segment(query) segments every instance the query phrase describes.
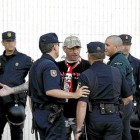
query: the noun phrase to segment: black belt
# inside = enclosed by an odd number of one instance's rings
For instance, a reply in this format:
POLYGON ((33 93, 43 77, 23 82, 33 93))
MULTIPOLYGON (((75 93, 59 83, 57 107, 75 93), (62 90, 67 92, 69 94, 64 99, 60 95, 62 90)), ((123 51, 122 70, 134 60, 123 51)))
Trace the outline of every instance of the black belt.
POLYGON ((27 93, 28 92, 24 93, 15 94, 14 97, 15 100, 21 99, 27 96, 27 93))
POLYGON ((92 107, 93 105, 93 109, 96 109, 94 108, 99 109, 100 109, 101 113, 101 115, 112 114, 114 114, 117 106, 118 105, 114 104, 109 103, 111 104, 107 103, 93 103, 92 107))
MULTIPOLYGON (((92 103, 92 106, 99 106, 100 108, 100 104, 112 104, 114 103, 92 103)), ((118 104, 113 104, 115 105, 113 106, 118 106, 118 104)))
POLYGON ((36 109, 45 110, 52 111, 52 107, 53 105, 57 105, 59 109, 60 108, 63 108, 63 105, 62 104, 60 105, 52 103, 48 104, 44 104, 33 102, 33 107, 36 109))
MULTIPOLYGON (((108 103, 93 103, 92 106, 93 109, 100 109, 100 107, 101 109, 100 104, 110 104, 108 103)), ((114 106, 118 106, 118 104, 114 104, 114 106)))
POLYGON ((34 103, 34 105, 35 109, 46 110, 51 111, 52 109, 51 108, 52 104, 48 104, 46 105, 44 104, 34 103))
POLYGON ((92 103, 92 106, 100 106, 100 103, 92 103))

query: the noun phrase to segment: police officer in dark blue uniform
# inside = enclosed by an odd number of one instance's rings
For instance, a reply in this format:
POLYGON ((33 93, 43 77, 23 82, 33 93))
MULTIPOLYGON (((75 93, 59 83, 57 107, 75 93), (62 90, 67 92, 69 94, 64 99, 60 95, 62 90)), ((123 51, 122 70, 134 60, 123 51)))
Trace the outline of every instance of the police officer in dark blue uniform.
POLYGON ((103 59, 105 58, 105 44, 104 44, 100 42, 92 42, 88 44, 87 43, 88 53, 88 59, 91 65, 93 65, 89 69, 82 73, 79 79, 81 86, 88 86, 90 91, 91 91, 90 95, 86 98, 80 98, 78 102, 77 109, 77 134, 75 135, 75 139, 78 140, 79 137, 81 132, 82 123, 86 114, 86 123, 88 140, 121 140, 122 138, 123 125, 120 116, 119 111, 119 107, 120 103, 119 100, 119 96, 122 95, 124 105, 128 104, 133 98, 131 90, 125 78, 121 74, 119 70, 117 68, 109 66, 103 63, 103 59), (87 115, 86 112, 86 108, 88 108, 87 112, 87 115), (87 106, 88 103, 88 107, 87 106))
POLYGON ((60 73, 60 72, 55 61, 59 54, 59 43, 57 35, 54 33, 49 33, 44 35, 40 36, 39 47, 40 49, 43 54, 41 58, 36 61, 32 66, 30 70, 29 81, 29 96, 31 96, 33 103, 33 110, 35 110, 35 121, 36 127, 40 135, 40 139, 43 140, 66 140, 66 133, 64 120, 63 113, 63 105, 65 101, 64 98, 75 98, 75 99, 83 96, 87 96, 81 94, 88 94, 89 90, 85 89, 82 89, 86 87, 83 87, 79 89, 74 93, 61 90, 60 73))
MULTIPOLYGON (((110 65, 118 68, 122 74, 126 79, 133 93, 134 94, 136 90, 135 83, 133 75, 133 71, 129 62, 126 58, 121 52, 122 42, 121 38, 115 35, 111 35, 113 36, 109 36, 106 40, 105 43, 106 51, 105 49, 106 55, 110 57, 110 60, 108 64, 110 65)), ((130 117, 133 111, 133 104, 131 101, 129 104, 125 106, 124 114, 123 119, 123 128, 124 126, 122 138, 124 140, 131 140, 130 125, 130 117)))
MULTIPOLYGON (((136 58, 130 54, 130 48, 132 43, 131 42, 132 37, 130 35, 126 34, 123 34, 118 36, 122 39, 123 43, 121 51, 122 49, 122 52, 128 60, 130 63, 133 69, 133 73, 136 86, 136 91, 134 95, 134 101, 133 99, 134 105, 134 114, 130 117, 132 117, 136 114, 135 113, 139 115, 138 112, 140 113, 140 111, 136 109, 139 108, 140 103, 138 102, 140 102, 139 97, 140 99, 140 86, 139 88, 140 84, 140 60, 136 58)), ((140 138, 140 134, 138 130, 133 130, 133 129, 139 129, 140 131, 140 126, 139 124, 138 128, 137 128, 137 124, 136 126, 133 126, 134 128, 131 127, 131 131, 132 139, 135 140, 139 140, 140 138)), ((140 123, 140 121, 138 122, 139 123, 140 123)))
MULTIPOLYGON (((16 36, 14 32, 10 31, 2 33, 2 44, 5 48, 4 54, 0 56, 0 83, 2 83, 10 87, 14 87, 22 84, 25 82, 25 78, 33 62, 33 60, 29 57, 28 56, 17 51, 15 47, 16 45, 16 36)), ((0 139, 2 139, 2 136, 4 128, 7 122, 7 120, 6 116, 8 113, 9 108, 15 104, 15 102, 25 107, 26 99, 26 93, 24 92, 20 94, 6 96, 4 97, 0 97, 0 139)), ((11 134, 11 139, 14 140, 22 140, 23 138, 23 132, 20 128, 16 130, 10 126, 11 134)))

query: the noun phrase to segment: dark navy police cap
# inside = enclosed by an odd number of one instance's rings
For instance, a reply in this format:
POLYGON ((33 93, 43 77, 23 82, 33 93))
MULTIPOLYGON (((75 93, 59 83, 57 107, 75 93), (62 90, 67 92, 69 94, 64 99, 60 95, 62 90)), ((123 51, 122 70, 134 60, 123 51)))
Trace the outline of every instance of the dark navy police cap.
POLYGON ((100 53, 98 52, 104 53, 105 51, 105 44, 100 42, 89 42, 91 43, 87 44, 87 47, 88 51, 86 52, 91 53, 100 53))
POLYGON ((132 37, 130 35, 126 34, 119 35, 119 36, 122 40, 124 45, 125 44, 131 44, 129 45, 133 44, 131 42, 132 37))
POLYGON ((48 44, 49 43, 62 43, 60 42, 59 41, 57 35, 54 33, 49 33, 45 34, 40 37, 40 41, 43 40, 48 44))
POLYGON ((2 33, 2 40, 15 40, 16 39, 16 35, 15 32, 9 31, 2 33))

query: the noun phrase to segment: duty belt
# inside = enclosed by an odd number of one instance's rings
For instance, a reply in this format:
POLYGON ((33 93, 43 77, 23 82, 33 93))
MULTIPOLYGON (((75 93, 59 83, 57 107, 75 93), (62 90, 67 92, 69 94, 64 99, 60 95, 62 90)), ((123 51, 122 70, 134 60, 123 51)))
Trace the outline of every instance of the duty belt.
POLYGON ((115 104, 99 103, 93 103, 92 105, 94 110, 94 108, 99 108, 101 112, 102 115, 107 114, 114 114, 115 112, 115 106, 119 106, 115 104))
POLYGON ((51 111, 51 108, 52 104, 44 104, 34 103, 34 107, 35 109, 46 110, 51 111))
MULTIPOLYGON (((35 103, 34 101, 33 106, 35 109, 46 110, 51 111, 52 110, 52 106, 55 105, 51 103, 49 104, 45 104, 35 103)), ((62 107, 62 105, 59 105, 55 104, 59 107, 58 108, 62 107)))
POLYGON ((15 100, 21 99, 27 96, 27 92, 25 92, 23 93, 15 94, 14 97, 15 100))

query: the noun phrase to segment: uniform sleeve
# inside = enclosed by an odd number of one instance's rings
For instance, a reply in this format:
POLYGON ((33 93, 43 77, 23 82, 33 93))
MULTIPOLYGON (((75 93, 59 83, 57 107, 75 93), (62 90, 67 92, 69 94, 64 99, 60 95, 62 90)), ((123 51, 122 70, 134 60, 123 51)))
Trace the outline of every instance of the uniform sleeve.
POLYGON ((43 75, 43 80, 45 92, 49 90, 58 89, 60 89, 60 73, 57 66, 55 64, 51 63, 51 64, 48 65, 50 66, 46 66, 48 67, 44 70, 43 75))
MULTIPOLYGON (((82 73, 79 78, 78 81, 79 84, 80 82, 82 88, 83 85, 84 86, 88 86, 89 88, 88 80, 85 74, 82 73)), ((80 101, 88 102, 89 100, 89 96, 85 97, 83 97, 79 98, 79 102, 80 101)))
POLYGON ((128 84, 128 83, 123 75, 122 76, 122 83, 121 92, 122 98, 126 98, 134 94, 132 92, 129 85, 128 84))

